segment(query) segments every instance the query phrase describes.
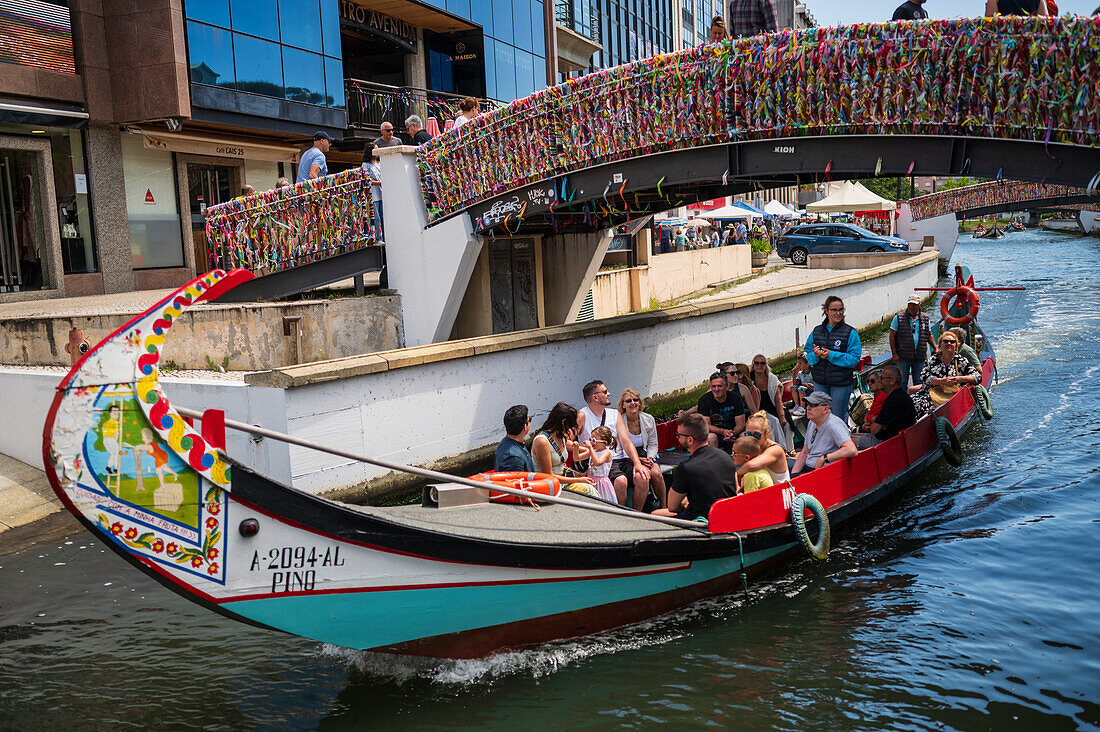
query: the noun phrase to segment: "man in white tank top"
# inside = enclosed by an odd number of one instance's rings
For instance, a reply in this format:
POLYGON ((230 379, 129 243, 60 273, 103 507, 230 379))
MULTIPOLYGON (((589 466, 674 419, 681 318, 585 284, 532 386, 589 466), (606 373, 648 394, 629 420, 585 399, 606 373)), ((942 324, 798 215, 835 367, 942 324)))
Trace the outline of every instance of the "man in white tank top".
POLYGON ((610 393, 602 381, 596 380, 584 386, 582 392, 586 405, 579 410, 579 441, 583 443, 590 439, 592 429, 601 426, 608 426, 616 436, 619 451, 633 462, 634 486, 648 486, 650 478, 648 471, 642 463, 632 442, 624 421, 620 419, 618 411, 609 407, 611 402, 610 393))

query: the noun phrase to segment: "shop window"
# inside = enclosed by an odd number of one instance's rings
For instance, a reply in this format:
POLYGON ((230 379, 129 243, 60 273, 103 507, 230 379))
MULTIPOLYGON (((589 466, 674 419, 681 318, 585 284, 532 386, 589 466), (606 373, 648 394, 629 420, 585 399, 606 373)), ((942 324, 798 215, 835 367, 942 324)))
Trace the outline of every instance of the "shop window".
POLYGON ((46 250, 40 198, 42 185, 39 174, 38 153, 33 151, 0 149, 0 292, 39 289, 44 283, 43 257, 46 250))
POLYGON ((186 0, 185 9, 187 18, 227 28, 230 27, 229 0, 186 0))
POLYGON ((325 80, 323 58, 319 55, 283 46, 282 50, 286 95, 286 99, 310 104, 321 105, 325 103, 325 80))
POLYGON ((275 41, 279 41, 278 13, 276 0, 231 0, 232 20, 233 30, 266 39, 275 41))
POLYGON ((284 96, 284 89, 280 45, 234 33, 234 48, 236 67, 240 70, 235 87, 241 91, 280 98, 284 96))
MULTIPOLYGON (((279 16, 282 43, 320 53, 322 49, 321 18, 319 5, 317 0, 279 0, 279 16)), ((291 87, 288 81, 287 86, 291 87)))
POLYGON ((50 132, 53 172, 61 241, 64 274, 90 273, 98 270, 89 202, 82 133, 76 130, 58 130, 50 132))
POLYGON ((231 33, 218 28, 189 21, 187 25, 190 77, 192 83, 232 87, 235 81, 232 40, 231 33))
POLYGON ((134 269, 165 267, 181 267, 184 263, 181 227, 177 201, 175 169, 172 152, 145 148, 140 135, 122 134, 123 172, 133 265, 134 269))

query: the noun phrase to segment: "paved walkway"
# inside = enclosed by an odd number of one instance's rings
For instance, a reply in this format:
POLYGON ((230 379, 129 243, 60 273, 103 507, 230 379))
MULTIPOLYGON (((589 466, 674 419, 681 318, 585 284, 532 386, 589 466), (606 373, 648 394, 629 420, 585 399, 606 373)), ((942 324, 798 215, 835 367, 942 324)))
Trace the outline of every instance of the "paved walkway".
POLYGON ((48 542, 79 529, 79 523, 63 506, 54 493, 43 471, 4 455, 0 454, 0 557, 19 552, 36 545, 48 542))
MULTIPOLYGON (((689 302, 696 303, 712 299, 734 295, 748 294, 789 287, 831 278, 843 273, 845 270, 827 269, 809 269, 787 265, 777 271, 772 272, 713 294, 693 299, 689 302)), ((774 257, 769 262, 769 266, 783 263, 774 257)))

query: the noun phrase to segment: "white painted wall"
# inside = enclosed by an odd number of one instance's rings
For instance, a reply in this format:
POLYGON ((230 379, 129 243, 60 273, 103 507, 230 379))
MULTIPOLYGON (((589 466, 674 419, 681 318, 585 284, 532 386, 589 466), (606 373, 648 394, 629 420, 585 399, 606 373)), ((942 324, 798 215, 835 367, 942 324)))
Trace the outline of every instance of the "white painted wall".
POLYGON ((1078 216, 1080 225, 1086 234, 1100 234, 1100 214, 1093 212, 1085 211, 1081 211, 1078 216))
MULTIPOLYGON (((3 426, 0 430, 0 452, 33 466, 42 466, 42 438, 45 420, 64 372, 0 368, 0 414, 4 415, 3 426)), ((227 417, 281 431, 286 428, 285 393, 282 389, 250 386, 243 383, 218 380, 195 380, 164 377, 161 382, 170 402, 195 409, 220 408, 225 410, 227 417)), ((237 460, 249 465, 278 480, 287 481, 291 475, 289 450, 285 444, 265 439, 255 442, 243 433, 227 430, 228 453, 237 460)))
POLYGON ((930 235, 935 238, 936 246, 944 260, 950 261, 958 235, 958 222, 953 213, 918 221, 913 221, 908 203, 902 201, 898 206, 897 235, 909 242, 911 251, 915 251, 921 248, 924 236, 930 235))
MULTIPOLYGON (((721 311, 713 300, 701 307, 682 306, 698 315, 663 322, 660 312, 627 317, 648 319, 654 326, 620 331, 611 320, 578 329, 576 338, 552 329, 556 339, 528 347, 418 365, 290 389, 286 393, 287 423, 292 434, 402 463, 422 464, 495 443, 502 435, 502 415, 509 406, 522 402, 532 410, 534 426, 539 425, 551 406, 559 400, 580 406, 582 384, 598 377, 616 394, 631 386, 645 395, 666 393, 701 384, 719 361, 746 361, 758 351, 772 357, 799 348, 821 317, 820 305, 828 293, 844 297, 848 322, 863 328, 901 309, 914 287, 933 286, 937 278, 937 260, 928 257, 923 263, 888 275, 798 295, 761 302, 759 297, 745 299, 758 303, 721 311)), ((294 484, 313 493, 357 485, 386 471, 308 450, 291 448, 294 484)))
POLYGON ((406 346, 429 344, 445 340, 449 337, 482 246, 482 239, 474 234, 469 215, 460 215, 428 229, 414 147, 401 146, 377 149, 382 171, 383 223, 385 232, 387 269, 389 285, 401 294, 406 346))

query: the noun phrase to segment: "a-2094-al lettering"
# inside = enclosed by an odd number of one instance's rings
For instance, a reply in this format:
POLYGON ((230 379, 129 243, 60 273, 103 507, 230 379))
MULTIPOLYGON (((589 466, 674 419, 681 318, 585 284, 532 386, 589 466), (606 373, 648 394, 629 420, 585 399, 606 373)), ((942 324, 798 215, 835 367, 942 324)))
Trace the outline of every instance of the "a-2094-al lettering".
POLYGON ((321 567, 336 567, 345 565, 345 559, 340 556, 340 546, 330 547, 320 551, 315 547, 296 546, 269 549, 262 557, 259 551, 255 551, 250 567, 250 571, 295 569, 321 567))

